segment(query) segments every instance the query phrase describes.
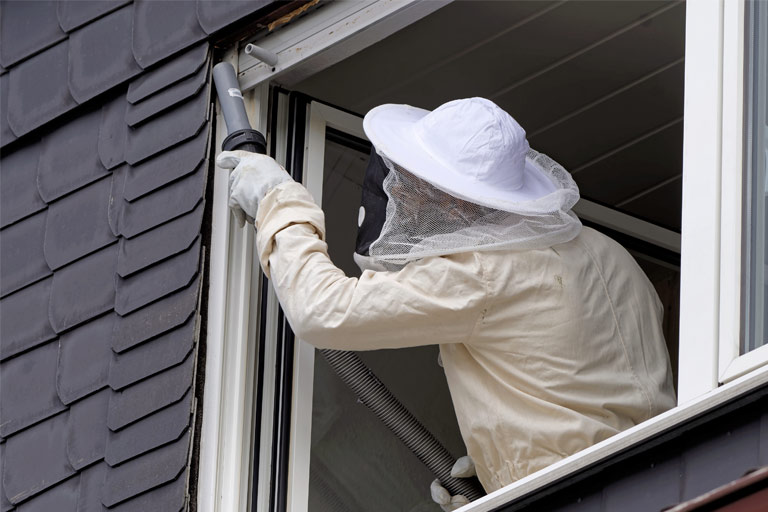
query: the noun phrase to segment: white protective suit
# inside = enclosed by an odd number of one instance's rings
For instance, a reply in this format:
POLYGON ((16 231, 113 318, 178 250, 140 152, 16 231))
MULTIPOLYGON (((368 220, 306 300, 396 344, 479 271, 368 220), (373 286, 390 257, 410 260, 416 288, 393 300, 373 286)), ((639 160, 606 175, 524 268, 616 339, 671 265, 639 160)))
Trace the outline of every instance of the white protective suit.
POLYGON ((256 219, 258 252, 263 269, 270 278, 296 336, 321 348, 360 350, 405 347, 438 343, 463 439, 485 489, 491 492, 676 405, 670 368, 661 328, 663 309, 653 287, 631 256, 618 243, 587 227, 574 240, 541 250, 468 252, 420 259, 395 272, 364 272, 359 279, 347 277, 328 258, 323 213, 303 186, 289 181, 274 187, 260 202, 256 219))

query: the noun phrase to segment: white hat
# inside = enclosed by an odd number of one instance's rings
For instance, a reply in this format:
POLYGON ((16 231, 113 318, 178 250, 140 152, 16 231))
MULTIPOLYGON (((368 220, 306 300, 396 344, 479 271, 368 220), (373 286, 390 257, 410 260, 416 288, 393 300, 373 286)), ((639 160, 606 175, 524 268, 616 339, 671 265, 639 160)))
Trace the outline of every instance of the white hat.
POLYGON ((434 186, 456 197, 478 204, 505 211, 515 211, 522 202, 534 201, 556 191, 558 187, 536 164, 526 158, 529 147, 524 130, 511 116, 490 100, 476 97, 451 101, 440 106, 432 112, 407 105, 385 104, 372 109, 364 118, 363 125, 366 134, 381 155, 434 186))

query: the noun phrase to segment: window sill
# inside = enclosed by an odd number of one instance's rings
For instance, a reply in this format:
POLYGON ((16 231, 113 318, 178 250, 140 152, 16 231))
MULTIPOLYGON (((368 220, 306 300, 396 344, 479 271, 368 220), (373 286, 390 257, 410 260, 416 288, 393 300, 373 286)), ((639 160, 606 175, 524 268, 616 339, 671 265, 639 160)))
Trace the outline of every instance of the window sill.
POLYGON ((546 468, 458 509, 458 512, 486 512, 511 504, 558 482, 562 481, 598 464, 623 455, 628 456, 628 452, 650 442, 668 432, 710 411, 768 384, 768 365, 763 367, 664 413, 554 464, 546 468))

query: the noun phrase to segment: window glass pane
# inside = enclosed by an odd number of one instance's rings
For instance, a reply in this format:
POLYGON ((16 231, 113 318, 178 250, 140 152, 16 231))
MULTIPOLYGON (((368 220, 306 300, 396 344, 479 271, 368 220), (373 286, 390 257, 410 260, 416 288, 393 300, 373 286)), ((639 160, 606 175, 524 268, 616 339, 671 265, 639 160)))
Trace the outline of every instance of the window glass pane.
POLYGON ((766 206, 768 195, 768 181, 766 177, 766 167, 768 160, 768 93, 765 85, 768 80, 768 3, 763 1, 751 1, 747 3, 746 76, 746 147, 745 160, 746 164, 745 211, 745 301, 745 333, 742 349, 742 354, 768 343, 768 253, 768 210, 766 206))
MULTIPOLYGON (((356 397, 334 372, 318 350, 315 361, 310 464, 309 512, 376 511, 432 511, 440 509, 430 500, 429 485, 435 477, 356 397)), ((404 349, 356 352, 363 361, 403 405, 456 457, 465 454, 443 370, 437 363, 438 346, 428 346, 404 349)), ((326 218, 327 239, 331 260, 349 276, 358 276, 360 272, 352 257, 355 247, 362 181, 370 150, 366 146, 330 129, 325 148, 325 154, 322 203, 326 218)))

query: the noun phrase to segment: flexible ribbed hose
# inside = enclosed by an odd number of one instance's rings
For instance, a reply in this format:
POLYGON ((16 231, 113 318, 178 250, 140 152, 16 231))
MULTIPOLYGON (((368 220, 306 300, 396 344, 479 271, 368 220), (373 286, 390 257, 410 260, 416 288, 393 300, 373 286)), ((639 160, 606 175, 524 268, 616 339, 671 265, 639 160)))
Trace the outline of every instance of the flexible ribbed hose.
POLYGON ((396 398, 354 352, 324 349, 320 351, 335 372, 342 380, 358 397, 406 446, 429 470, 435 474, 443 486, 453 495, 461 494, 472 500, 482 497, 485 493, 476 478, 451 478, 450 472, 455 460, 447 450, 396 398))

